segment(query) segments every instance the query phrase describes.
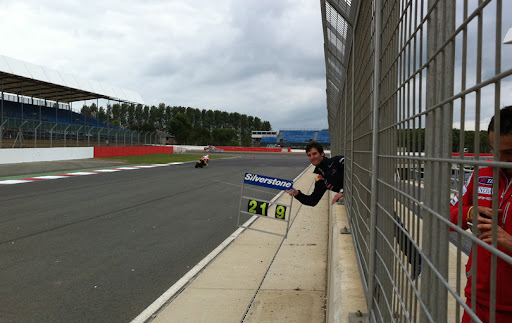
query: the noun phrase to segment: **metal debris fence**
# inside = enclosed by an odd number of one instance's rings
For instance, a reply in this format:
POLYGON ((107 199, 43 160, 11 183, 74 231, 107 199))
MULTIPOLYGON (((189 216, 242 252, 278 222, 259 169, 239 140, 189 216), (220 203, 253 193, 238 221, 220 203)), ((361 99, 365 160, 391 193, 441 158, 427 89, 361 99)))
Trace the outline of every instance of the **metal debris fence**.
POLYGON ((127 130, 119 128, 110 128, 82 125, 77 125, 45 121, 27 120, 16 118, 1 118, 0 127, 0 148, 35 148, 58 147, 77 147, 127 146, 150 145, 163 145, 167 144, 167 139, 164 132, 140 132, 127 130))
MULTIPOLYGON (((473 172, 476 179, 479 175, 479 166, 494 167, 494 192, 498 191, 498 168, 510 168, 509 164, 486 160, 490 158, 498 159, 497 151, 489 157, 481 155, 487 147, 487 125, 491 117, 503 107, 511 104, 512 45, 502 45, 503 37, 512 24, 511 3, 498 0, 477 1, 395 0, 321 0, 326 73, 327 108, 332 153, 346 156, 345 200, 372 322, 460 322, 465 310, 476 321, 495 322, 497 258, 502 258, 511 265, 511 256, 496 249, 496 233, 492 245, 484 244, 473 232, 461 230, 461 223, 450 223, 450 201, 454 194, 462 195, 464 183, 473 172), (492 252, 490 303, 490 317, 478 318, 475 313, 476 289, 472 290, 472 305, 467 307, 464 291, 466 278, 464 266, 471 248, 475 257, 478 244, 492 252)), ((497 206, 498 197, 495 192, 492 205, 497 206)), ((460 206, 458 218, 463 218, 460 206)), ((497 136, 494 145, 500 145, 497 136)), ((473 200, 477 200, 476 188, 473 200)))

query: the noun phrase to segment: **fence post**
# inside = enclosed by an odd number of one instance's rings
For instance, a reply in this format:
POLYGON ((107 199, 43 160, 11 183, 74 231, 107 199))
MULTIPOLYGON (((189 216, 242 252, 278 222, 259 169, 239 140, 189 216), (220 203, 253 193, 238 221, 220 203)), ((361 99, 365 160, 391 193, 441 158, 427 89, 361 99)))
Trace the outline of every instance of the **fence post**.
POLYGON ((76 136, 77 136, 76 139, 77 139, 76 141, 77 145, 76 143, 77 148, 79 145, 79 131, 85 126, 81 126, 77 129, 76 136))
POLYGON ((53 134, 55 133, 54 129, 56 128, 57 124, 57 122, 50 130, 50 146, 52 149, 53 145, 53 134))
POLYGON ((3 131, 5 123, 9 120, 7 119, 3 121, 0 125, 0 148, 3 148, 2 137, 3 139, 3 131))
POLYGON ((34 148, 37 148, 37 133, 38 129, 42 124, 43 123, 39 123, 39 125, 35 128, 34 133, 34 148))
POLYGON ((100 141, 101 137, 100 135, 104 128, 101 128, 98 132, 98 147, 99 147, 101 146, 100 141))
POLYGON ((374 57, 374 70, 373 81, 374 85, 373 92, 373 111, 372 156, 371 198, 370 219, 370 237, 369 252, 370 256, 369 269, 369 278, 367 304, 369 313, 373 313, 374 301, 375 279, 374 279, 376 263, 376 232, 377 210, 377 200, 378 196, 377 191, 378 155, 378 140, 379 118, 380 92, 381 43, 381 37, 382 31, 381 27, 382 21, 382 0, 375 0, 375 23, 374 42, 375 46, 374 57))
POLYGON ((64 130, 64 147, 67 147, 67 135, 68 129, 69 129, 71 125, 68 125, 64 130))
MULTIPOLYGON (((425 156, 427 160, 424 167, 424 174, 425 195, 424 204, 433 210, 432 211, 449 219, 450 210, 446 198, 450 193, 451 163, 438 161, 439 158, 448 159, 452 158, 453 102, 449 102, 439 107, 435 108, 438 104, 453 96, 454 62, 454 43, 443 45, 454 30, 454 10, 452 1, 438 2, 430 0, 428 7, 433 9, 427 25, 427 59, 431 59, 427 71, 426 98, 426 106, 427 112, 425 120, 425 156)), ((426 258, 430 259, 438 274, 436 275, 430 267, 426 266, 424 273, 424 279, 428 284, 422 285, 421 296, 430 311, 430 317, 437 322, 447 322, 447 310, 448 292, 442 281, 448 281, 448 260, 449 230, 447 226, 442 224, 439 218, 423 212, 423 249, 426 258)), ((422 310, 421 321, 429 321, 427 314, 422 310)))

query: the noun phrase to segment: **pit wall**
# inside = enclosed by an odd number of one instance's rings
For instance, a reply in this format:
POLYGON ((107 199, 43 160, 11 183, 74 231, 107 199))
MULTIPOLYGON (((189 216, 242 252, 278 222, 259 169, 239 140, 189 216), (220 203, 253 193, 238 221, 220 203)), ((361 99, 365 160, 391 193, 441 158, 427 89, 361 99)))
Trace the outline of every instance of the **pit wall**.
POLYGON ((225 151, 230 151, 251 152, 290 152, 290 148, 278 148, 258 147, 244 147, 224 146, 217 146, 218 149, 221 149, 225 151))
POLYGON ((10 149, 11 148, 4 149, 0 149, 0 164, 7 164, 28 162, 45 161, 67 160, 78 159, 93 158, 94 154, 94 147, 60 147, 58 148, 26 148, 22 149, 18 148, 10 149))
POLYGON ((121 156, 132 156, 136 155, 157 154, 163 154, 165 153, 172 154, 174 149, 172 146, 141 146, 139 147, 94 147, 94 158, 112 157, 121 156))
MULTIPOLYGON (((224 150, 224 152, 236 151, 239 152, 293 152, 294 150, 287 148, 280 148, 258 147, 247 147, 225 146, 216 146, 216 148, 224 150)), ((185 149, 186 151, 190 151, 194 152, 199 151, 204 151, 205 146, 180 145, 173 145, 176 153, 177 148, 181 149, 185 149)), ((299 151, 304 152, 304 149, 299 151)))
POLYGON ((70 147, 48 148, 0 149, 0 164, 8 164, 30 162, 53 161, 107 157, 152 154, 165 153, 173 153, 173 147, 167 146, 142 146, 138 147, 70 147))
MULTIPOLYGON (((198 150, 203 151, 205 146, 140 146, 136 147, 69 147, 47 148, 26 148, 22 149, 18 148, 10 149, 11 148, 0 149, 0 164, 7 164, 28 162, 49 161, 96 158, 122 156, 167 153, 173 153, 198 150)), ((217 148, 224 150, 226 152, 293 152, 297 151, 304 152, 303 150, 292 150, 288 148, 247 147, 222 146, 217 148)))

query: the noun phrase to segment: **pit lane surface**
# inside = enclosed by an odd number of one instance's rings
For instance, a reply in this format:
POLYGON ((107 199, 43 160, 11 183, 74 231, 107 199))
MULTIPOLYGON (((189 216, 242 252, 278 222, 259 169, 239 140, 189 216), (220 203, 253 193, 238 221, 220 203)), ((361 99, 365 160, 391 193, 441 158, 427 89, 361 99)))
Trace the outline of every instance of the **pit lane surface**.
POLYGON ((245 172, 293 180, 309 164, 305 154, 240 154, 241 158, 214 160, 208 168, 194 169, 193 163, 61 179, 0 186, 0 321, 30 322, 129 322, 237 229, 236 220, 239 205, 240 187, 245 172))

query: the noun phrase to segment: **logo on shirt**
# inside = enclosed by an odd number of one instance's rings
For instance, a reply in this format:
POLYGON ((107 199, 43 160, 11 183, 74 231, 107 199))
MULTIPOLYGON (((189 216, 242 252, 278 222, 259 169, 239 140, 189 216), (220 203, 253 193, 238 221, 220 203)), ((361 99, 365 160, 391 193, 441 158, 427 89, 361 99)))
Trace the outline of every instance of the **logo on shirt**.
POLYGON ((479 184, 484 185, 488 185, 492 186, 493 184, 493 177, 483 176, 478 178, 480 179, 478 180, 479 184))
POLYGON ((478 194, 492 195, 492 188, 490 187, 480 187, 482 186, 478 187, 478 194))

